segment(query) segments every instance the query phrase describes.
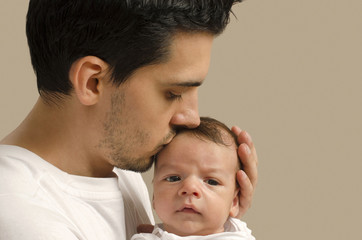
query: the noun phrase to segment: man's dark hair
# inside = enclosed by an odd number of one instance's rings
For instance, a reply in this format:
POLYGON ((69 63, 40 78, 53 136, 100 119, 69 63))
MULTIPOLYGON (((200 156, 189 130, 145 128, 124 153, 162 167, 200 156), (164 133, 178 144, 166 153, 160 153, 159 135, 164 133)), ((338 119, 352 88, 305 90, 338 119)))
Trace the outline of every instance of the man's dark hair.
POLYGON ((109 64, 113 83, 118 86, 128 78, 136 69, 148 65, 162 62, 167 60, 170 42, 176 32, 207 32, 217 36, 223 31, 228 23, 232 5, 243 0, 92 0, 30 0, 27 18, 26 30, 32 63, 37 79, 38 90, 41 96, 50 95, 56 96, 69 95, 72 87, 68 74, 71 66, 76 60, 85 56, 96 56, 109 64))

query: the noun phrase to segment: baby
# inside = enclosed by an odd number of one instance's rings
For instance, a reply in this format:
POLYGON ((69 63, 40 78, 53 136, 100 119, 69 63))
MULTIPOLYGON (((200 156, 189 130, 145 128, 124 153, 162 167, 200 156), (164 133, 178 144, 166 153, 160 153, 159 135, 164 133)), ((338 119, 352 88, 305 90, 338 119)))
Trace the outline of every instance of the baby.
POLYGON ((143 233, 134 235, 131 240, 152 239, 160 239, 164 240, 173 239, 241 239, 253 240, 254 238, 245 223, 235 218, 239 210, 239 189, 236 179, 236 173, 242 167, 237 154, 237 140, 234 134, 222 123, 214 119, 202 117, 200 126, 195 129, 182 129, 172 141, 159 153, 155 162, 153 186, 154 186, 153 201, 153 206, 157 214, 164 224, 157 224, 152 233, 143 233))

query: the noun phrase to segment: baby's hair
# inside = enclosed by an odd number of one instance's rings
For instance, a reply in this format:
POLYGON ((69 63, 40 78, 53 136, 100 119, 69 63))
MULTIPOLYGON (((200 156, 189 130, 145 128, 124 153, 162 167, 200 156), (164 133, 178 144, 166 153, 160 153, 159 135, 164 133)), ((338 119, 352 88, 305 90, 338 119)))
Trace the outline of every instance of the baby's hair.
MULTIPOLYGON (((200 126, 191 129, 187 128, 178 129, 178 134, 185 133, 189 133, 193 135, 201 140, 207 140, 215 143, 221 145, 229 147, 235 144, 236 148, 239 145, 236 134, 229 129, 225 124, 215 119, 208 117, 200 117, 200 126)), ((244 169, 238 156, 238 165, 239 169, 244 169)))
POLYGON ((231 144, 230 142, 226 141, 225 136, 223 133, 227 133, 228 136, 233 139, 235 144, 238 145, 237 140, 237 136, 223 123, 215 119, 208 117, 200 117, 200 124, 197 128, 189 129, 185 128, 178 131, 178 133, 185 132, 189 132, 198 137, 207 140, 209 140, 217 144, 225 145, 226 146, 230 146, 231 144))

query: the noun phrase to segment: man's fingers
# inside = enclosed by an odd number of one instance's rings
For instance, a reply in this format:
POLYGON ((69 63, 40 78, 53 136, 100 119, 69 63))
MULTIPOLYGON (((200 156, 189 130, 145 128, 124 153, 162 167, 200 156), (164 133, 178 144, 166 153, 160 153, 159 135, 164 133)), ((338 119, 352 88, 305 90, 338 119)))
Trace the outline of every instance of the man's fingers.
POLYGON ((240 187, 239 202, 240 206, 238 216, 239 218, 244 215, 246 211, 250 208, 255 187, 257 183, 258 177, 257 164, 258 166, 258 160, 255 147, 250 135, 246 132, 235 126, 231 130, 237 135, 237 139, 239 144, 237 151, 243 166, 243 170, 238 171, 237 175, 237 179, 240 187))
POLYGON ((253 186, 245 172, 244 173, 241 169, 237 174, 237 180, 239 184, 240 188, 239 197, 239 212, 237 217, 240 218, 244 215, 246 211, 250 208, 254 190, 253 186))
POLYGON ((235 136, 239 136, 239 134, 240 134, 242 130, 237 126, 234 126, 230 129, 237 135, 235 136))
POLYGON ((254 187, 256 186, 258 178, 258 174, 257 167, 258 163, 255 148, 254 149, 250 149, 248 145, 246 143, 242 143, 238 148, 238 154, 241 161, 243 165, 243 169, 246 174, 254 187))
POLYGON ((243 143, 247 144, 250 149, 253 150, 255 148, 251 137, 246 131, 240 131, 240 133, 236 136, 238 136, 238 140, 239 144, 243 144, 243 143))

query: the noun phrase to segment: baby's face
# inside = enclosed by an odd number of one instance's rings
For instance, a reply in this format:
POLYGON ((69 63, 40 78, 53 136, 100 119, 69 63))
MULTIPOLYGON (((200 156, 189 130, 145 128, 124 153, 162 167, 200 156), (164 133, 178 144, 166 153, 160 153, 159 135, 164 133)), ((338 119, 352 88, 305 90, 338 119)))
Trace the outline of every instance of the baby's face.
POLYGON ((153 205, 158 215, 164 224, 165 230, 172 233, 182 236, 191 235, 205 235, 224 231, 223 225, 229 216, 236 216, 238 209, 238 199, 236 185, 236 175, 238 159, 235 145, 229 147, 218 145, 212 142, 201 140, 189 133, 183 133, 176 136, 170 144, 159 154, 153 182, 154 188, 154 196, 153 205))

